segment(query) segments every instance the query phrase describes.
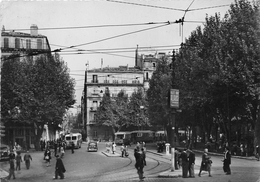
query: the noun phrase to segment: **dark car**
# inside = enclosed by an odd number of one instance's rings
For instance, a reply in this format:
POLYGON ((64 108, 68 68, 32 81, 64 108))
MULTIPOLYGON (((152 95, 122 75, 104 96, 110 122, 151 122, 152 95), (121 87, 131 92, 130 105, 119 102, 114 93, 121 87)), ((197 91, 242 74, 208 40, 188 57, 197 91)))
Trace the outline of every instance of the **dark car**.
POLYGON ((0 147, 0 161, 6 160, 10 159, 9 158, 10 149, 8 145, 1 144, 0 147))
POLYGON ((96 151, 97 152, 98 151, 98 147, 97 142, 93 141, 92 141, 88 143, 87 151, 89 152, 92 151, 96 151))

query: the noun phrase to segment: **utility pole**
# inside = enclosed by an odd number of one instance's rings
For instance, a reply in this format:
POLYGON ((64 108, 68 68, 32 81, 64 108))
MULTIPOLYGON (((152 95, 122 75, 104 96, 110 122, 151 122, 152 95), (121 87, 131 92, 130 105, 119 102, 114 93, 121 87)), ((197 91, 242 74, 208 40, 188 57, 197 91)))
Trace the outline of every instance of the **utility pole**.
POLYGON ((175 52, 173 49, 172 63, 172 67, 171 65, 172 71, 172 79, 171 88, 169 92, 169 101, 170 115, 170 119, 169 119, 171 130, 170 128, 171 135, 170 133, 171 139, 171 159, 172 163, 171 167, 171 171, 174 171, 175 169, 175 162, 176 164, 175 157, 175 144, 176 146, 175 139, 175 122, 176 109, 180 108, 179 107, 179 91, 180 90, 176 89, 175 72, 175 52))
POLYGON ((84 118, 83 123, 84 121, 83 125, 84 123, 84 129, 86 136, 86 141, 88 141, 87 126, 87 115, 88 117, 87 111, 88 113, 87 106, 87 79, 88 69, 89 63, 86 64, 85 78, 84 93, 84 113, 83 113, 85 117, 84 118))

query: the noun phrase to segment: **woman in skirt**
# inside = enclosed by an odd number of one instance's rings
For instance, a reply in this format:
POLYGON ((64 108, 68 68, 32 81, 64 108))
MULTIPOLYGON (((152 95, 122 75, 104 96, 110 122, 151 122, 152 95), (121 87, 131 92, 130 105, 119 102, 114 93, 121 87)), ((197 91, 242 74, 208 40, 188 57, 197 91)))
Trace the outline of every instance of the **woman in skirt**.
POLYGON ((202 160, 200 168, 200 171, 198 175, 199 177, 201 176, 201 172, 204 171, 208 171, 209 175, 209 177, 212 177, 211 172, 211 167, 212 161, 209 159, 212 157, 208 156, 208 151, 207 147, 204 151, 204 154, 202 156, 202 160))

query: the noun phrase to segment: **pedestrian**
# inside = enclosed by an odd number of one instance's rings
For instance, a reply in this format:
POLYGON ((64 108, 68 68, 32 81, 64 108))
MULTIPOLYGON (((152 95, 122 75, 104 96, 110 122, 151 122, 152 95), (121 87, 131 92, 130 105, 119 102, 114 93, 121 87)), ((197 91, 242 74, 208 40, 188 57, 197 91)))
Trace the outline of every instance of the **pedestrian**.
POLYGON ((30 167, 30 160, 32 160, 32 158, 30 154, 29 155, 29 151, 26 151, 28 152, 24 155, 24 159, 26 167, 28 170, 30 167))
POLYGON ((51 154, 51 152, 49 148, 46 148, 44 155, 44 158, 47 163, 47 167, 50 166, 51 154))
POLYGON ((195 154, 192 150, 191 147, 188 151, 189 155, 188 156, 189 166, 188 164, 189 177, 194 178, 195 178, 194 170, 195 160, 195 154))
POLYGON ((124 157, 126 150, 124 144, 122 144, 121 149, 121 157, 124 157))
POLYGON ((75 145, 74 142, 71 142, 71 151, 73 155, 74 153, 74 149, 75 145))
POLYGON ((15 159, 15 155, 12 149, 11 150, 9 156, 9 160, 13 160, 12 159, 14 160, 15 159))
POLYGON ((116 145, 114 141, 112 145, 112 150, 113 154, 114 154, 116 150, 116 145))
POLYGON ((201 172, 204 171, 208 171, 209 175, 209 177, 212 177, 211 172, 211 167, 212 161, 209 159, 211 158, 208 154, 208 150, 206 147, 202 156, 202 160, 199 173, 198 176, 201 177, 201 172))
POLYGON ((12 159, 8 162, 10 163, 9 175, 7 178, 9 181, 12 175, 14 180, 15 178, 16 180, 15 176, 15 172, 14 159, 12 159))
POLYGON ((258 162, 259 160, 259 147, 260 146, 256 145, 256 150, 255 148, 256 152, 256 156, 258 162))
POLYGON ((20 166, 22 161, 21 152, 19 151, 17 152, 16 161, 16 168, 17 172, 19 168, 19 171, 21 169, 20 166))
POLYGON ((54 156, 58 155, 57 154, 58 144, 56 139, 54 142, 54 156))
POLYGON ((226 175, 230 175, 231 173, 230 165, 231 163, 231 155, 229 149, 229 147, 226 147, 225 149, 224 156, 223 165, 223 169, 226 174, 226 175))
POLYGON ((63 146, 61 146, 61 154, 60 158, 63 158, 65 154, 65 151, 63 146))
POLYGON ((54 179, 58 179, 58 176, 60 176, 60 179, 64 179, 64 174, 66 171, 65 167, 64 166, 63 162, 59 155, 56 155, 56 160, 55 171, 55 175, 54 179))
POLYGON ((187 178, 188 176, 188 168, 189 162, 188 160, 187 149, 184 149, 180 155, 179 158, 181 158, 182 164, 182 176, 183 178, 187 178))
POLYGON ((136 149, 134 149, 134 154, 136 161, 135 168, 137 169, 137 173, 139 177, 140 181, 144 181, 144 177, 145 178, 143 175, 144 171, 143 173, 143 169, 145 165, 145 161, 144 159, 145 157, 141 151, 140 153, 139 147, 136 147, 136 149))

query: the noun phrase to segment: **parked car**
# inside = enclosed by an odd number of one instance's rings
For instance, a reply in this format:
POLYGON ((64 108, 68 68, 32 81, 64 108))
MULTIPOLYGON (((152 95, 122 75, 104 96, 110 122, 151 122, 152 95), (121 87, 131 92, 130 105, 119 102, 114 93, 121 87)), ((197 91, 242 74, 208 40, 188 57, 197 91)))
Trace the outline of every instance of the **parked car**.
POLYGON ((92 151, 96 151, 97 152, 98 151, 98 147, 97 142, 93 141, 92 141, 88 143, 87 151, 89 152, 92 151))
POLYGON ((10 149, 8 145, 2 144, 1 143, 0 150, 0 161, 4 160, 8 160, 9 158, 10 149))

